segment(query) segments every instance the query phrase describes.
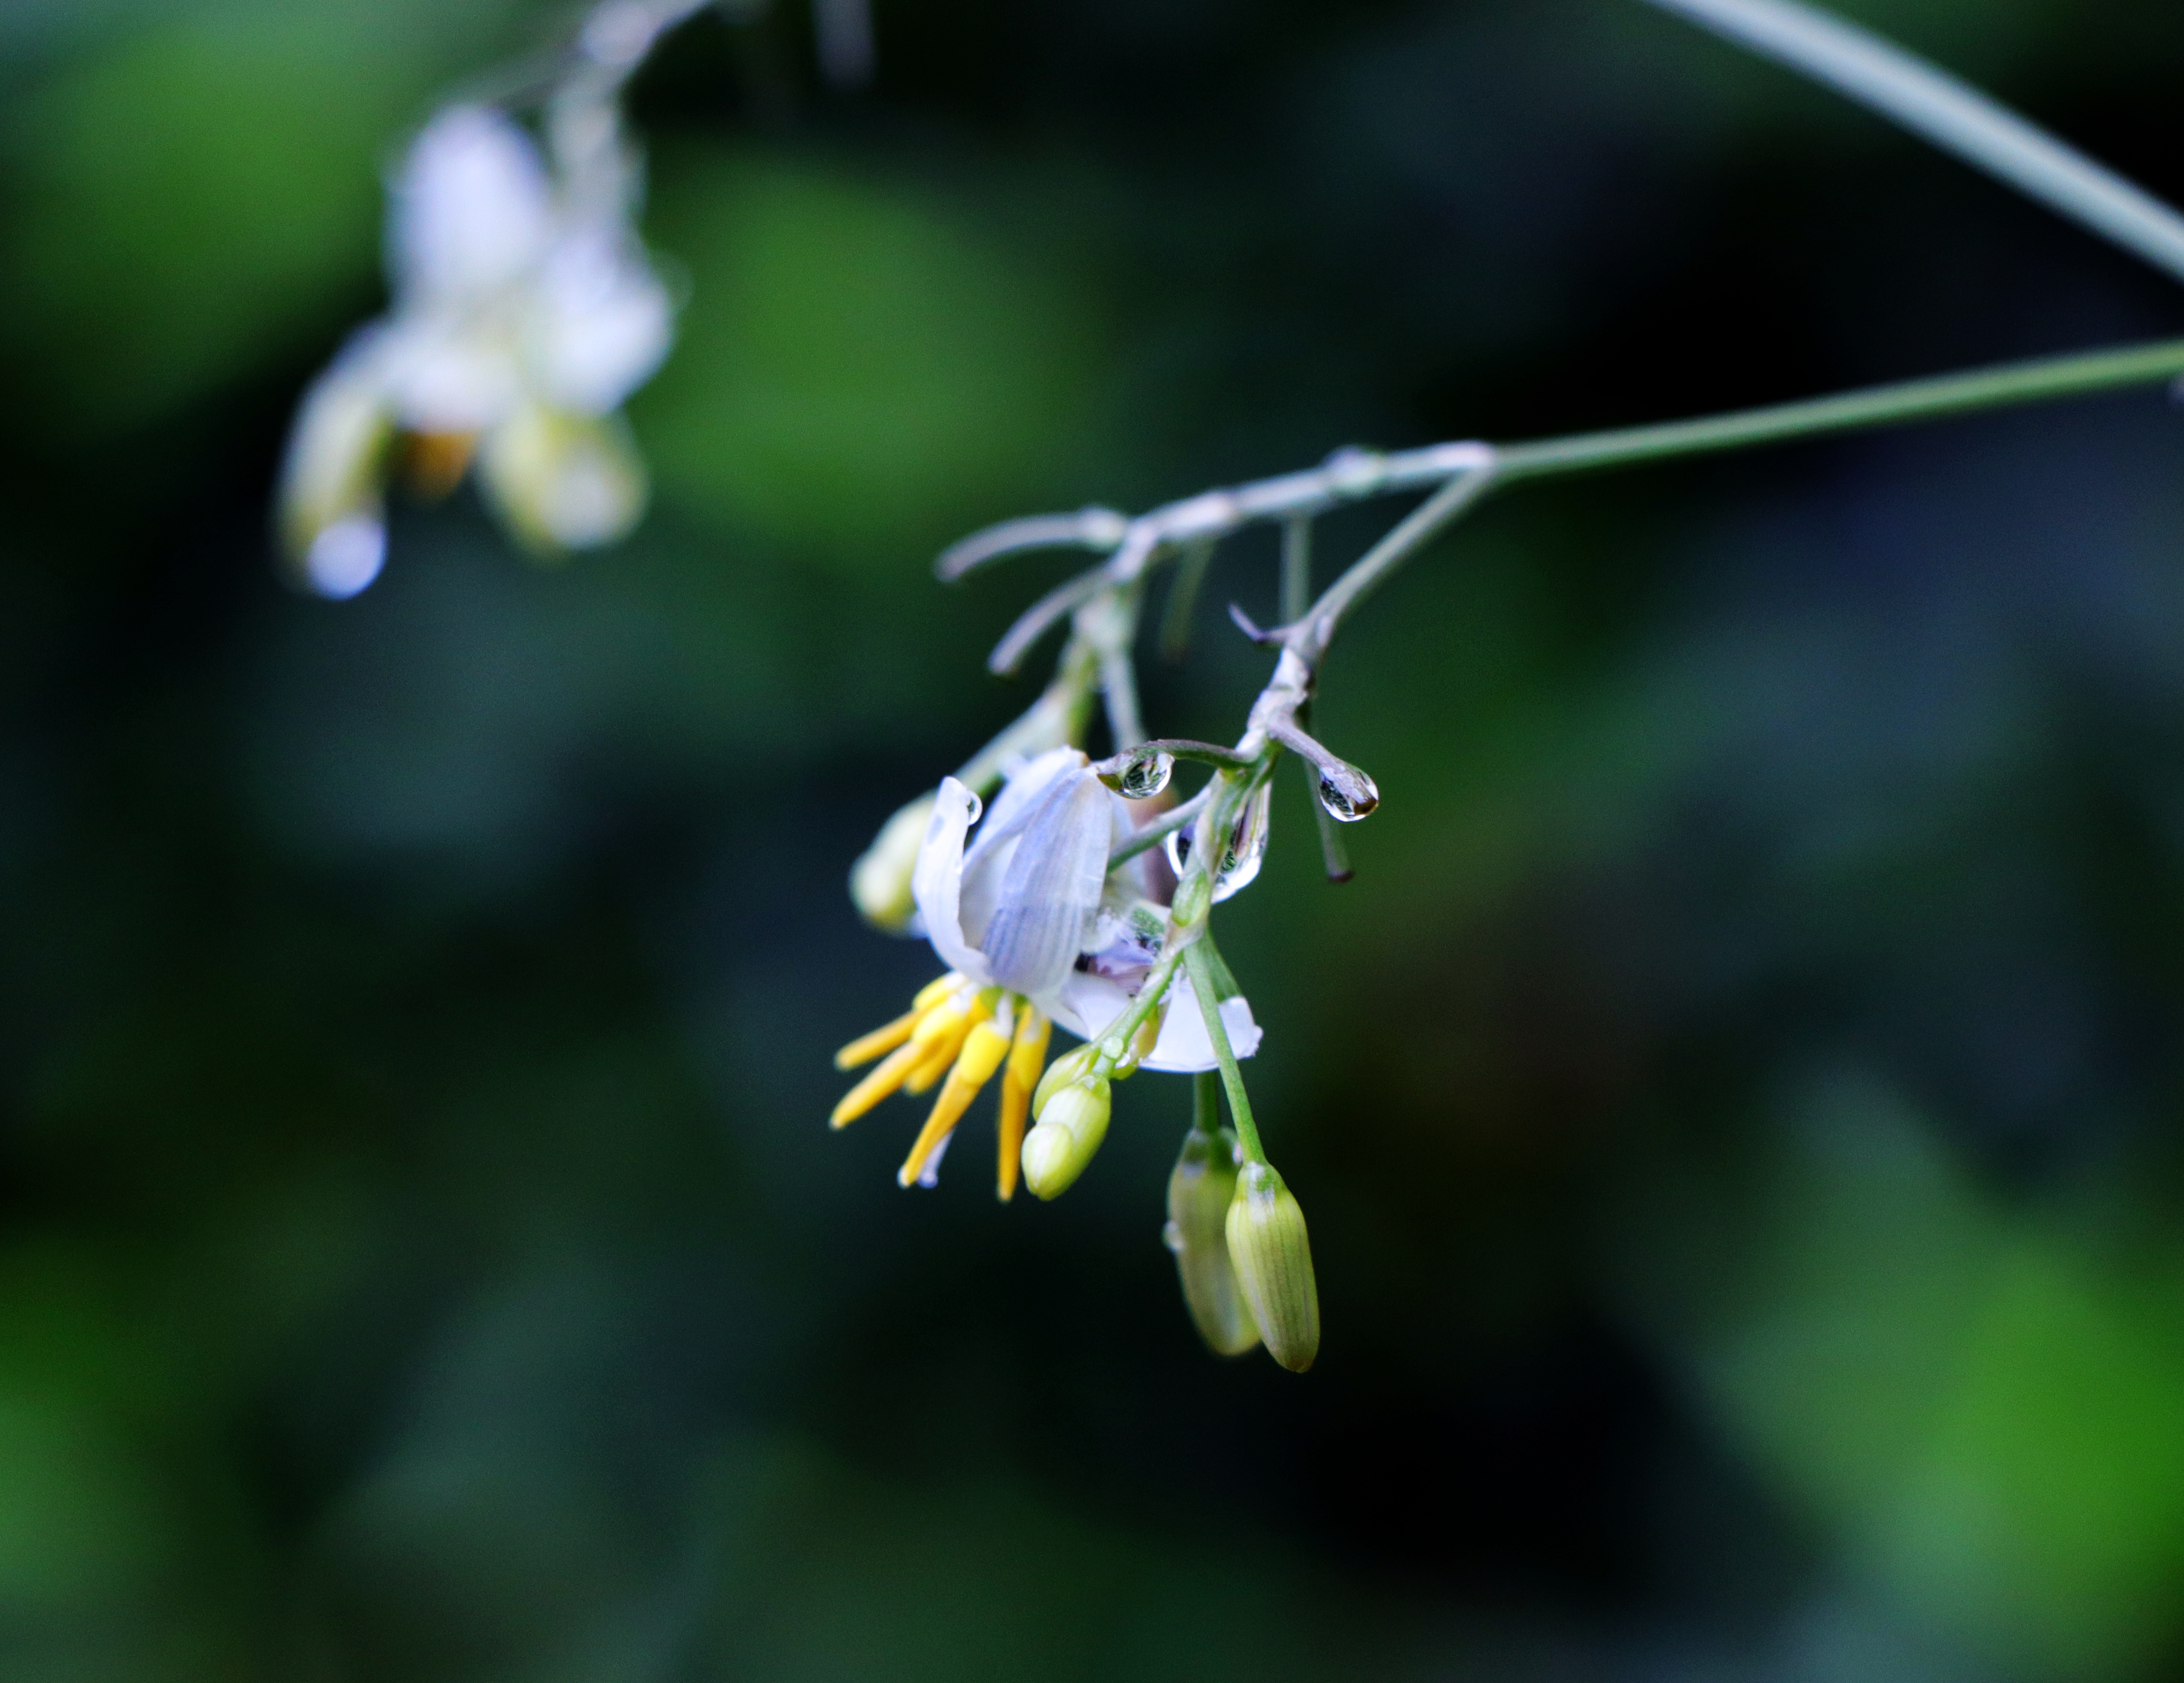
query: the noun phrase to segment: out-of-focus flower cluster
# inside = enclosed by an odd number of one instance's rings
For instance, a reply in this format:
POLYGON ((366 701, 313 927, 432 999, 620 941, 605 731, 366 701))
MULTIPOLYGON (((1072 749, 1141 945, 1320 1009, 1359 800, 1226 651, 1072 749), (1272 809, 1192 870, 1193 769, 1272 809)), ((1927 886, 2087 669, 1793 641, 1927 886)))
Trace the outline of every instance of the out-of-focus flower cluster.
POLYGON ((672 304, 632 230, 640 173, 610 99, 562 103, 549 111, 547 153, 511 118, 493 107, 462 103, 441 111, 415 138, 393 181, 387 251, 393 298, 388 314, 357 332, 303 399, 283 472, 280 514, 283 539, 304 583, 326 596, 353 596, 377 577, 386 557, 385 488, 397 473, 427 497, 450 491, 474 466, 488 502, 526 548, 543 554, 611 542, 632 528, 646 501, 646 476, 618 409, 660 365, 671 340, 672 304))

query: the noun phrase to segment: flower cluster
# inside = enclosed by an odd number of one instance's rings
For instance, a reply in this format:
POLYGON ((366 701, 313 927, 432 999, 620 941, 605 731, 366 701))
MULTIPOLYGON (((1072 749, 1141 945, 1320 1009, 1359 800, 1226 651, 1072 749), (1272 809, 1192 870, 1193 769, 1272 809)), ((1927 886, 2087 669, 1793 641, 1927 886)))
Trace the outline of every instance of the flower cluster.
POLYGON ((281 482, 281 521, 285 542, 307 585, 326 596, 349 597, 372 582, 385 560, 384 484, 395 466, 425 495, 450 491, 475 465, 487 499, 522 543, 543 553, 608 543, 629 531, 646 500, 646 476, 617 410, 664 359, 671 334, 671 304, 632 230, 638 172, 610 99, 557 106, 549 124, 552 164, 526 131, 499 109, 461 104, 441 111, 416 137, 392 185, 387 252, 393 302, 388 315, 358 331, 305 395, 292 429, 281 482))
MULTIPOLYGON (((1170 1183, 1166 1241, 1175 1256, 1186 1307, 1209 1346, 1233 1356, 1262 1343, 1280 1364, 1301 1372, 1318 1349, 1318 1306, 1301 1209, 1262 1149, 1238 1066, 1258 1050, 1262 1030, 1212 938, 1210 910, 1256 877, 1268 830, 1269 774, 1283 744, 1257 723, 1238 750, 1199 744, 1140 741, 1097 763, 1076 744, 1098 691, 1117 740, 1130 744, 1135 716, 1127 651, 1135 629, 1134 594, 1100 594, 1078 606, 1056 679, 1039 703, 959 774, 898 811, 850 874, 853 900, 880 928, 924 936, 944 969, 900 1017, 842 1049, 837 1067, 866 1071, 834 1108, 832 1126, 844 1128, 898 1091, 934 1097, 897 1176, 900 1184, 932 1186, 956 1131, 981 1090, 999 1078, 997 1194, 1010 1200, 1020 1180, 1043 1201, 1058 1196, 1082 1175, 1104 1141, 1114 1109, 1113 1084, 1142 1069, 1195 1076, 1195 1115, 1170 1183), (1178 758, 1213 766, 1206 788, 1176 803, 1168 789, 1178 758), (1049 1065, 1046 1054, 1056 1026, 1083 1041, 1049 1065), (1223 1088, 1235 1126, 1218 1123, 1223 1088), (979 789, 999 787, 989 809, 979 789)), ((1346 767, 1362 811, 1370 811, 1369 780, 1346 767)))

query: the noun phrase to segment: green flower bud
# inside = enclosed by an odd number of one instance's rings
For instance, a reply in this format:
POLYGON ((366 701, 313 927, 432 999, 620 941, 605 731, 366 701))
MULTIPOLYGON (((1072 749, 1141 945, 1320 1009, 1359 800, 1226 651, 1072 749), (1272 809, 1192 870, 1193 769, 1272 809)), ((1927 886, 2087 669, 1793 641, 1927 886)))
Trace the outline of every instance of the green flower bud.
POLYGON ((889 819, 869 849, 855 862, 850 878, 850 896, 859 912, 872 925, 892 934, 905 932, 916 911, 911 889, 913 870, 936 800, 929 793, 901 807, 889 819))
POLYGON ((1050 1095, 1034 1128, 1022 1143, 1021 1165, 1025 1184, 1041 1200, 1051 1200, 1067 1190, 1084 1171, 1104 1140, 1111 1111, 1111 1084, 1102 1080, 1065 1086, 1050 1095))
POLYGON ((1047 1068, 1034 1089, 1031 1108, 1035 1117, 1044 1116, 1049 1100, 1063 1086, 1080 1084, 1086 1077, 1097 1056, 1097 1043, 1087 1042, 1054 1061, 1047 1068))
POLYGON ((1239 1286, 1271 1355, 1283 1367, 1301 1373, 1312 1367, 1320 1339, 1319 1310, 1305 1220, 1296 1200, 1271 1165, 1248 1162, 1241 1168, 1225 1223, 1228 1246, 1239 1286))
POLYGON ((1234 1155, 1235 1135, 1227 1129, 1212 1135, 1195 1127, 1186 1137, 1168 1185, 1167 1240, 1175 1255, 1183 1295, 1194 1324, 1211 1348, 1225 1356, 1240 1355, 1259 1342, 1259 1331, 1240 1296, 1231 1262, 1224 1225, 1238 1179, 1234 1155))

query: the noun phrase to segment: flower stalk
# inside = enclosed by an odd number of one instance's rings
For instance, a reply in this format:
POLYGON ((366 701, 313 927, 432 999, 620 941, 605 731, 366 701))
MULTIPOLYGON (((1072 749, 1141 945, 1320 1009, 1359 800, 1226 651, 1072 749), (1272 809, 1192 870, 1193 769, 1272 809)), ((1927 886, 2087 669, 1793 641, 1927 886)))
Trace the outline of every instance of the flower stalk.
MULTIPOLYGON (((842 1101, 838 1124, 890 1090, 948 1082, 901 1178, 927 1184, 970 1095, 1001 1065, 1017 1011, 1045 1011, 1085 1039, 1038 1077, 1045 1032, 1002 1100, 1002 1195, 1017 1170, 1040 1198, 1053 1197, 1082 1174, 1108 1129, 1114 1084, 1141 1067, 1197 1073, 1195 1120, 1169 1182, 1167 1236, 1194 1322, 1214 1350, 1234 1354, 1260 1340, 1284 1368, 1311 1367, 1320 1340, 1315 1275, 1301 1208, 1267 1155, 1239 1067, 1261 1034, 1210 933, 1212 909, 1257 876, 1275 764, 1291 753, 1311 779, 1327 873, 1337 882, 1351 874, 1339 828, 1374 811, 1381 797, 1373 777, 1318 740, 1307 727, 1323 662, 1340 627, 1368 596, 1455 522, 1505 486, 2153 385, 2184 376, 2184 339, 2010 363, 1698 418, 1501 444, 1468 439, 1390 454, 1347 448, 1314 469, 1201 493, 1133 516, 1100 507, 1008 522, 971 536, 942 555, 936 571, 950 581, 1015 553, 1069 548, 1099 558, 1024 611, 989 657, 994 673, 1011 674, 1050 629, 1069 624, 1056 677, 1037 705, 937 792, 913 871, 917 917, 952 971, 944 991, 844 1054, 889 1059, 842 1101), (1133 657, 1148 573, 1174 565, 1159 644, 1179 657, 1201 586, 1223 539, 1265 521, 1281 525, 1280 624, 1262 631, 1232 604, 1230 616, 1250 640, 1274 652, 1273 667, 1232 747, 1145 734, 1133 657), (1423 499, 1314 597, 1312 522, 1330 510, 1373 497, 1424 493, 1423 499), (1162 800, 1178 761, 1211 772, 1199 792, 1145 822, 1109 815, 1100 801, 1162 800), (1067 776, 1074 816, 1024 828, 1034 781, 1067 776), (1078 749, 1095 691, 1103 699, 1112 755, 1095 764, 1078 749), (967 853, 979 793, 1005 777, 1009 784, 967 853), (1218 1092, 1226 1093, 1234 1132, 1218 1129, 1218 1092), (1001 864, 1019 844, 1036 872, 1001 864), (1163 845, 1169 871, 1143 855, 1163 845)), ((1795 0, 1649 0, 1844 92, 2183 278, 2184 218, 1930 65, 1795 0)), ((872 883, 890 889, 906 861, 911 808, 875 850, 872 883)))

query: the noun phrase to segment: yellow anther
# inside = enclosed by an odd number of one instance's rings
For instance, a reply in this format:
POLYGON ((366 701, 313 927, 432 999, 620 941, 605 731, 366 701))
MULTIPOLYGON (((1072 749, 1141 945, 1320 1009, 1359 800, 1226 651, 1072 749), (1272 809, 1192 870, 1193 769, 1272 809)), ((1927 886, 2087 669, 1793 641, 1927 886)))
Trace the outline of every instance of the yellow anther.
POLYGON ((963 979, 957 972, 950 972, 925 986, 913 999, 913 1011, 922 1012, 939 1003, 952 990, 960 985, 963 979))
POLYGON ((864 1078, 842 1099, 831 1115, 830 1126, 838 1129, 861 1117, 905 1083, 926 1053, 914 1043, 900 1047, 864 1078))
POLYGON ((1011 1200, 1019 1177, 1022 1145, 1031 1096, 1040 1074, 1052 1028, 1047 1017, 1027 1005, 1019 1017, 1010 1051, 1000 1093, 997 1193, 1002 1201, 1011 1200))
POLYGON ((951 1132, 972 1101, 1001 1065, 1010 1050, 1011 1039, 989 1021, 978 1023, 967 1031, 960 1056, 956 1060, 929 1117, 898 1174, 899 1184, 907 1188, 916 1179, 933 1151, 951 1132))
POLYGON ((905 1092, 917 1096, 931 1089, 950 1071, 960 1054, 969 1033, 968 1026, 958 1022, 950 1034, 921 1050, 920 1060, 903 1084, 905 1092))
POLYGON ((991 1017, 999 998, 998 990, 988 989, 967 1003, 953 998, 930 1011, 914 1029, 910 1044, 921 1049, 922 1055, 903 1086, 911 1095, 922 1095, 940 1080, 956 1062, 972 1027, 991 1017))
POLYGON ((900 1018, 850 1043, 835 1054, 835 1067, 841 1071, 858 1067, 908 1041, 925 1011, 915 1008, 900 1018))

